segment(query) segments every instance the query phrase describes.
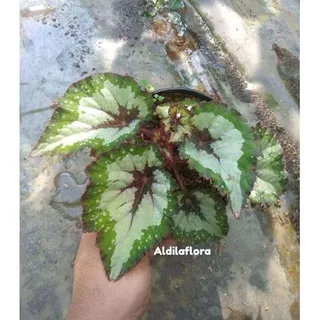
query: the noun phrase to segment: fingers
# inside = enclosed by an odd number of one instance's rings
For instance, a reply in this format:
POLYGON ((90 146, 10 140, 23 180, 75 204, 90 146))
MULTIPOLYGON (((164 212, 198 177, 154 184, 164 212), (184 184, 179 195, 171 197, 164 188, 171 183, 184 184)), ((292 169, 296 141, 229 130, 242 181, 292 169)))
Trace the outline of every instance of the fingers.
POLYGON ((99 249, 96 245, 96 242, 97 234, 93 232, 91 233, 83 233, 81 239, 77 255, 76 260, 84 258, 90 260, 95 260, 100 259, 100 254, 99 249))
MULTIPOLYGON (((88 233, 83 233, 81 238, 80 247, 79 245, 78 255, 81 254, 93 254, 96 256, 99 251, 98 247, 96 245, 97 234, 95 232, 92 232, 88 233)), ((164 246, 166 248, 172 246, 177 245, 177 241, 173 239, 169 238, 170 239, 166 239, 158 246, 160 247, 164 246)), ((144 260, 144 258, 146 263, 153 256, 154 250, 152 249, 153 250, 149 250, 145 257, 141 260, 144 260)))
POLYGON ((150 260, 151 256, 149 252, 141 259, 141 261, 131 270, 148 268, 150 265, 150 260))
MULTIPOLYGON (((177 245, 177 241, 173 239, 169 238, 161 242, 162 243, 157 246, 158 247, 164 247, 166 248, 177 245)), ((151 250, 147 253, 147 254, 149 258, 152 258, 154 255, 155 248, 151 250)))
POLYGON ((79 247, 75 261, 75 271, 81 269, 85 269, 90 270, 93 268, 104 270, 100 254, 100 249, 96 246, 96 242, 97 234, 93 232, 91 233, 83 233, 81 239, 79 247))
POLYGON ((168 247, 177 245, 177 241, 173 239, 169 238, 167 239, 166 239, 159 245, 162 246, 163 246, 167 248, 168 247))
MULTIPOLYGON (((78 276, 79 272, 88 274, 94 269, 96 274, 100 274, 104 278, 106 277, 106 273, 105 268, 102 262, 99 249, 96 244, 97 235, 94 231, 90 233, 83 233, 81 239, 77 255, 75 261, 75 271, 78 276)), ((154 254, 154 249, 148 251, 138 264, 129 271, 128 274, 135 274, 147 269, 150 268, 151 260, 154 254)), ((169 238, 164 240, 159 246, 160 247, 164 246, 166 248, 176 245, 178 243, 174 240, 169 238)))
POLYGON ((89 252, 94 248, 96 247, 96 242, 97 234, 94 232, 90 232, 92 233, 83 233, 81 239, 79 249, 79 251, 84 252, 89 252))

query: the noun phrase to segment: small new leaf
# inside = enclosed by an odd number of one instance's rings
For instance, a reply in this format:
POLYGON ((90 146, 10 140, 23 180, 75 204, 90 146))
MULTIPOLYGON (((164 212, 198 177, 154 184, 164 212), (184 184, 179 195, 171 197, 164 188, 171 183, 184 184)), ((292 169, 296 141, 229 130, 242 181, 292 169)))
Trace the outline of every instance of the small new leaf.
POLYGON ((194 109, 195 114, 191 120, 193 127, 190 138, 180 146, 180 154, 182 158, 187 159, 190 167, 196 170, 203 176, 213 180, 214 185, 223 193, 228 194, 232 211, 235 216, 239 217, 243 205, 252 189, 254 181, 253 166, 257 150, 251 130, 236 111, 231 110, 215 103, 202 103, 199 107, 194 109))
POLYGON ((150 93, 154 91, 156 89, 146 80, 144 79, 140 81, 140 88, 141 86, 142 90, 145 90, 149 92, 150 93))
POLYGON ((161 119, 162 124, 164 129, 170 135, 169 142, 175 143, 183 141, 189 134, 191 130, 191 120, 190 122, 192 105, 194 104, 194 101, 190 102, 190 100, 185 100, 178 103, 175 103, 158 105, 155 112, 161 119))
POLYGON ((260 203, 268 205, 272 205, 276 203, 281 195, 283 194, 286 183, 286 176, 283 159, 283 152, 281 147, 274 135, 260 128, 258 130, 258 144, 262 155, 258 159, 256 169, 256 180, 252 191, 249 198, 251 202, 255 204, 260 203))
POLYGON ((171 192, 176 186, 170 175, 166 172, 160 155, 156 148, 150 147, 127 147, 114 151, 107 156, 103 156, 90 167, 87 172, 91 182, 83 198, 84 215, 83 213, 84 230, 90 232, 95 231, 99 234, 98 243, 103 261, 111 280, 117 279, 137 263, 147 251, 159 243, 167 235, 170 216, 174 212, 175 202, 171 192))
POLYGON ((122 141, 133 136, 138 130, 142 121, 151 116, 152 112, 153 100, 150 94, 142 91, 137 84, 131 77, 107 73, 103 74, 90 76, 71 86, 60 100, 49 124, 35 149, 32 153, 32 157, 46 154, 67 153, 79 150, 84 147, 89 147, 93 148, 98 152, 108 151, 122 141))
POLYGON ((194 243, 199 243, 214 240, 218 240, 227 235, 229 230, 228 221, 225 205, 218 192, 214 193, 214 189, 209 192, 208 190, 197 190, 190 192, 181 192, 177 195, 179 208, 177 213, 173 214, 172 219, 174 224, 173 229, 173 235, 175 239, 182 241, 194 243))

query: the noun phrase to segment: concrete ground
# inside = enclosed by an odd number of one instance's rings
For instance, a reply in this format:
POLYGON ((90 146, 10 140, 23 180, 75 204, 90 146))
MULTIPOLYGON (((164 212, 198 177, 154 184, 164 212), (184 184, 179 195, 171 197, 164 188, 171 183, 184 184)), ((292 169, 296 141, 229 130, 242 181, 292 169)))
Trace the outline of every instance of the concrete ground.
POLYGON ((241 67, 246 79, 251 84, 250 89, 258 92, 271 104, 279 122, 286 128, 295 139, 299 141, 299 110, 295 96, 299 95, 299 88, 290 83, 290 75, 294 77, 295 73, 299 73, 299 62, 291 62, 295 57, 299 57, 299 9, 300 1, 296 0, 191 0, 209 27, 213 29, 216 36, 220 37, 224 43, 227 50, 241 67), (286 51, 282 57, 274 50, 273 44, 286 51))
MULTIPOLYGON (((293 148, 299 139, 299 116, 297 88, 299 48, 299 2, 294 0, 253 1, 249 0, 204 0, 185 2, 187 7, 183 17, 187 26, 187 31, 180 46, 176 46, 176 38, 167 38, 173 28, 164 17, 155 17, 153 23, 142 19, 137 1, 121 0, 21 0, 21 216, 21 319, 65 319, 72 291, 73 263, 81 234, 81 208, 79 201, 87 180, 83 169, 90 162, 89 151, 85 150, 70 157, 56 156, 30 159, 29 154, 45 127, 53 112, 51 106, 72 83, 89 74, 109 71, 123 74, 127 73, 139 80, 146 79, 156 88, 186 85, 212 93, 212 87, 216 87, 224 101, 236 108, 253 124, 259 121, 275 124, 283 138, 285 153, 287 144, 293 148), (163 18, 167 27, 162 35, 154 21, 163 18), (201 43, 190 50, 192 40, 201 43), (63 199, 67 194, 69 201, 63 199)), ((297 205, 297 159, 288 151, 287 169, 291 175, 290 187, 281 203, 281 207, 263 211, 257 208, 247 208, 239 221, 230 216, 230 233, 219 248, 210 244, 214 255, 202 257, 158 257, 154 258, 152 302, 144 319, 265 319, 280 320, 299 319, 299 250, 294 229, 288 217, 295 212, 297 205)))

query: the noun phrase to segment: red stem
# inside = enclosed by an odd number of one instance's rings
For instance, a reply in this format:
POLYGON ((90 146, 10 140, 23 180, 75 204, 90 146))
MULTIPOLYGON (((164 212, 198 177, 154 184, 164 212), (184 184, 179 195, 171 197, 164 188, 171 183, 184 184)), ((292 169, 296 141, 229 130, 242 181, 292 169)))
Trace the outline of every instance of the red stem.
MULTIPOLYGON (((172 160, 173 158, 172 162, 178 164, 186 164, 187 162, 187 160, 183 159, 181 159, 178 155, 174 154, 173 156, 172 154, 172 160)), ((173 155, 173 152, 172 153, 173 155)))
POLYGON ((140 128, 140 131, 150 138, 152 139, 154 137, 154 133, 150 130, 146 128, 140 128))
POLYGON ((177 181, 180 187, 184 192, 186 189, 183 183, 179 174, 176 166, 175 165, 174 163, 172 166, 172 167, 177 181))
POLYGON ((121 127, 121 128, 126 126, 127 124, 126 123, 122 124, 117 123, 115 124, 108 124, 107 123, 106 128, 111 127, 109 128, 117 127, 121 127))

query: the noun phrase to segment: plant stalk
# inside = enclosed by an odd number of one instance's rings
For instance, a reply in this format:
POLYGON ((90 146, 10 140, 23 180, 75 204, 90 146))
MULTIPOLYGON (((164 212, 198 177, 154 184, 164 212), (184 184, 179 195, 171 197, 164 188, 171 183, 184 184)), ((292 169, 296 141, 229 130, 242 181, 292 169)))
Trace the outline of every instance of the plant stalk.
POLYGON ((153 139, 154 135, 154 133, 150 130, 146 128, 140 128, 140 131, 148 137, 152 139, 153 139))
POLYGON ((175 164, 173 164, 172 167, 177 181, 180 187, 184 192, 186 189, 182 180, 179 174, 177 167, 176 168, 175 164))

